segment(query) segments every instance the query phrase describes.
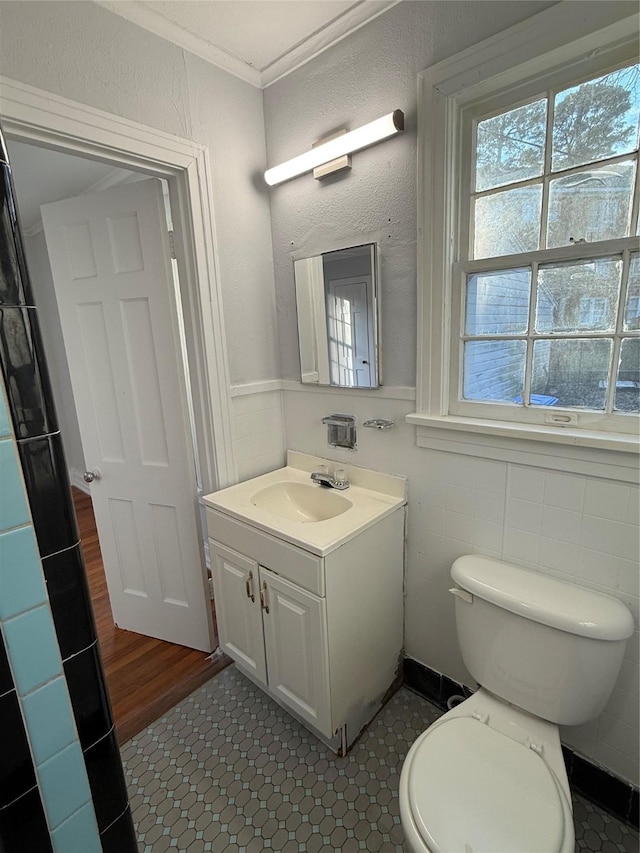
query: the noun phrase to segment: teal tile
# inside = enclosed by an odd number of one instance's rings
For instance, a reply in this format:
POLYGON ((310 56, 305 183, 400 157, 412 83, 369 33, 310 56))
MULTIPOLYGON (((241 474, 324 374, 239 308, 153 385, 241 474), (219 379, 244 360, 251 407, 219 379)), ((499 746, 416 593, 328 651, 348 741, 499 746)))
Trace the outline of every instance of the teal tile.
POLYGON ((2 386, 0 384, 0 438, 12 435, 12 430, 10 424, 4 395, 2 386))
POLYGON ((22 705, 34 759, 38 766, 76 740, 77 736, 65 679, 60 677, 24 697, 22 705))
POLYGON ((38 687, 62 673, 62 663, 49 606, 43 605, 4 622, 3 626, 6 646, 11 663, 15 682, 19 695, 23 697, 38 687))
POLYGON ((79 743, 75 742, 38 767, 37 769, 43 803, 50 827, 54 829, 84 805, 92 801, 83 753, 79 743))
POLYGON ((34 533, 31 525, 6 532, 0 534, 0 619, 6 620, 47 601, 43 575, 34 533))
POLYGON ((25 494, 18 457, 12 440, 0 440, 0 531, 26 524, 30 521, 30 517, 25 494))
POLYGON ((53 831, 52 840, 55 853, 102 853, 102 848, 94 810, 92 803, 88 803, 72 815, 53 831))

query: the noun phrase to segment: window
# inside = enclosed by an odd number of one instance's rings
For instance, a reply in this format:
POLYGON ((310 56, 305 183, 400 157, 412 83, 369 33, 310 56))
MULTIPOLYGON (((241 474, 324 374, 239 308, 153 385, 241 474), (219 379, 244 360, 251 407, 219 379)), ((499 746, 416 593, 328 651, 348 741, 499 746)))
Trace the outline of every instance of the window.
MULTIPOLYGON (((624 38, 625 23, 619 22, 564 46, 564 62, 556 52, 535 55, 534 33, 521 26, 509 51, 508 33, 425 73, 421 108, 429 107, 429 121, 442 123, 436 128, 421 130, 425 167, 422 176, 422 327, 420 407, 427 416, 457 426, 466 418, 470 427, 484 421, 518 425, 522 435, 527 430, 558 432, 558 427, 637 437, 640 406, 640 255, 638 251, 638 151, 640 104, 640 69, 634 40, 624 38), (485 72, 502 52, 505 65, 514 61, 518 39, 531 58, 492 76, 485 72), (429 198, 435 197, 434 210, 428 210, 429 198)), ((551 38, 553 19, 573 37, 569 4, 530 19, 541 43, 551 38)))

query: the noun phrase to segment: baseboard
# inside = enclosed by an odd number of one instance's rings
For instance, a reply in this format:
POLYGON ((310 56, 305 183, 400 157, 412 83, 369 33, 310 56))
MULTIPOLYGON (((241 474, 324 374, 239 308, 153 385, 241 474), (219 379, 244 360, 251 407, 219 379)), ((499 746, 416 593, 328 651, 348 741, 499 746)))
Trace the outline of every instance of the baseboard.
MULTIPOLYGON (((563 745, 563 752, 571 788, 626 823, 638 828, 639 791, 629 783, 619 778, 563 745)), ((470 696, 472 691, 463 685, 413 659, 404 657, 404 685, 419 694, 445 712, 448 700, 453 696, 470 696)))

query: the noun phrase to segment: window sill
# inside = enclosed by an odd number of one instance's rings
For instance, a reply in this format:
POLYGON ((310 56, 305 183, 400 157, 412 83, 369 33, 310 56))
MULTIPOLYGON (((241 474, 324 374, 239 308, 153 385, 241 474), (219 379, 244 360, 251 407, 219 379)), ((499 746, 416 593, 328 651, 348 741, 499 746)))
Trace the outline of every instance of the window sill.
POLYGON ((507 422, 449 416, 436 417, 422 413, 413 413, 406 416, 406 422, 417 426, 417 445, 421 447, 530 465, 583 474, 587 472, 598 476, 635 483, 639 482, 639 463, 640 437, 632 435, 617 435, 592 431, 511 423, 507 422))

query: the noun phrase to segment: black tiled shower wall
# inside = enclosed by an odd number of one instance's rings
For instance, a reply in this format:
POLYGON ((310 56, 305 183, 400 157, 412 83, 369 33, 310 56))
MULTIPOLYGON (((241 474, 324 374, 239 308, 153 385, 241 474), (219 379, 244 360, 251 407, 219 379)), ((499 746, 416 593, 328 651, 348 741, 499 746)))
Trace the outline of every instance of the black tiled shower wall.
POLYGON ((41 437, 18 440, 18 447, 24 477, 31 508, 31 513, 41 558, 45 559, 53 554, 72 547, 78 543, 79 537, 69 483, 61 436, 59 432, 41 437))
POLYGON ((0 808, 5 807, 28 791, 36 785, 35 769, 32 761, 27 738, 23 723, 18 699, 14 689, 0 698, 0 719, 2 719, 3 730, 11 732, 11 737, 3 737, 3 744, 0 753, 0 808))
POLYGON ((43 347, 38 327, 36 309, 32 307, 21 307, 0 303, 0 359, 13 420, 16 440, 53 433, 58 429, 51 393, 51 389, 44 361, 43 347))
POLYGON ((38 787, 34 786, 25 794, 0 811, 0 849, 8 851, 38 851, 38 853, 53 853, 47 824, 38 787))
POLYGON ((0 752, 0 851, 10 851, 24 849, 41 851, 47 853, 52 850, 48 830, 23 721, 2 635, 0 631, 0 719, 2 723, 2 748, 0 752))
MULTIPOLYGON (((126 853, 137 851, 113 720, 97 645, 95 629, 62 442, 58 429, 54 402, 22 242, 14 190, 4 140, 0 130, 0 362, 40 554, 73 709, 85 759, 104 851, 126 853)), ((2 699, 3 741, 11 742, 10 754, 2 750, 0 791, 4 782, 8 793, 0 801, 0 849, 50 851, 51 845, 32 764, 28 764, 22 750, 26 739, 21 716, 15 714, 17 702, 3 645, 0 649, 0 695, 2 699)))
POLYGON ((88 649, 95 643, 97 637, 93 614, 90 604, 90 595, 85 574, 81 548, 78 543, 70 547, 43 559, 42 563, 48 591, 50 604, 62 658, 65 662, 70 657, 88 649), (69 613, 73 613, 73 619, 69 618, 69 613))

